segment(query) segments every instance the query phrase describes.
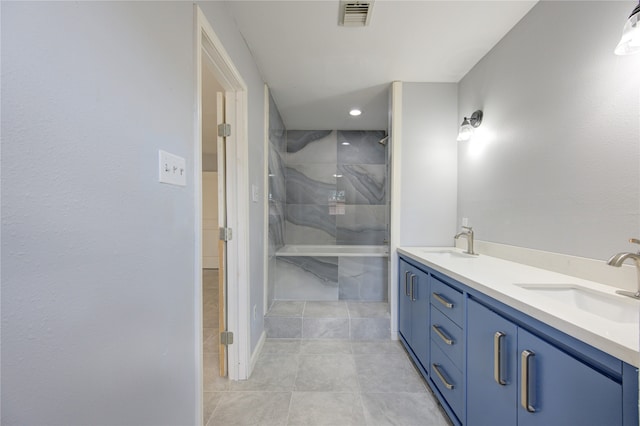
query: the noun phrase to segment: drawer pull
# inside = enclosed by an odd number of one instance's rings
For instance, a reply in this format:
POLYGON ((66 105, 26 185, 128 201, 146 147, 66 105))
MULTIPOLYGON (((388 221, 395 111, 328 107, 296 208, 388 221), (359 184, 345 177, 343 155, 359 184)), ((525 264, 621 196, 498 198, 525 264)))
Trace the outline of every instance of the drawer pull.
POLYGON ((432 328, 435 333, 448 345, 453 345, 454 341, 444 333, 438 325, 432 325, 432 328))
POLYGON ((447 389, 451 390, 454 389, 454 385, 448 382, 440 370, 440 364, 434 363, 433 362, 432 367, 438 377, 447 389))
POLYGON ((506 385, 506 381, 502 377, 503 343, 506 334, 502 332, 496 332, 494 335, 494 379, 498 384, 503 386, 506 385))
POLYGON ((432 293, 433 297, 439 302, 446 307, 446 308, 451 309, 453 308, 454 304, 446 299, 438 293, 434 293, 436 292, 432 293))
POLYGON ((408 287, 409 276, 411 273, 410 271, 406 271, 405 274, 405 295, 408 296, 409 296, 409 285, 408 287))
POLYGON ((528 350, 524 350, 521 354, 521 404, 524 409, 528 412, 532 413, 536 411, 534 407, 530 403, 530 362, 535 355, 535 353, 528 350))
POLYGON ((410 297, 411 301, 416 301, 415 294, 415 281, 416 275, 414 274, 412 274, 411 279, 411 284, 410 297))

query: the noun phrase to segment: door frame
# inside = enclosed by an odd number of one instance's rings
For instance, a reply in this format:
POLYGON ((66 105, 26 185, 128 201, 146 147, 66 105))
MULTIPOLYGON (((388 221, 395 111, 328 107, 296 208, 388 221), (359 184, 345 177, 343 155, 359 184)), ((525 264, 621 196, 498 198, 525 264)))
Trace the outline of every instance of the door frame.
POLYGON ((203 51, 212 60, 215 70, 216 78, 225 90, 225 96, 229 96, 232 106, 231 111, 227 111, 227 121, 231 126, 231 137, 227 138, 227 163, 226 178, 227 200, 227 224, 233 231, 233 238, 227 244, 227 330, 234 333, 234 343, 228 347, 228 375, 230 380, 240 380, 248 378, 249 372, 250 347, 249 316, 249 266, 248 243, 249 208, 248 173, 248 103, 247 86, 199 6, 194 4, 195 29, 196 107, 194 154, 195 244, 195 313, 196 351, 197 417, 202 420, 203 362, 201 337, 203 332, 202 291, 202 75, 203 51))

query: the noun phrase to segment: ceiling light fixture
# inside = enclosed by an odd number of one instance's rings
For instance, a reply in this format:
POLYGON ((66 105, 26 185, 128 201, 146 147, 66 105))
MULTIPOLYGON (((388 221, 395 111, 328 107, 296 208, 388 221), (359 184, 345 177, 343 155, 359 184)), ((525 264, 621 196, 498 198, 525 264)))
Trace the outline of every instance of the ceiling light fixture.
POLYGON ((460 127, 457 139, 457 141, 466 141, 470 140, 473 135, 475 128, 479 127, 482 122, 483 116, 483 112, 480 110, 476 110, 469 118, 465 117, 460 127))
POLYGON ((628 55, 640 52, 640 1, 632 12, 624 26, 621 39, 614 51, 615 55, 628 55))
POLYGON ((351 109, 349 112, 350 115, 356 117, 354 116, 359 116, 363 113, 362 112, 360 109, 354 108, 355 109, 351 109))

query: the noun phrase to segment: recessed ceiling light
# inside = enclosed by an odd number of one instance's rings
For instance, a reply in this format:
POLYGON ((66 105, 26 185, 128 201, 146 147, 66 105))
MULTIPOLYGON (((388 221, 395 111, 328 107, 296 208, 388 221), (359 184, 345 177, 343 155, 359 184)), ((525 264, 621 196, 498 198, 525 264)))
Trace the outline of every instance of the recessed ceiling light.
POLYGON ((358 109, 354 108, 349 111, 349 114, 352 116, 357 116, 361 115, 362 111, 358 109))
POLYGON ((346 146, 350 145, 350 143, 346 141, 343 141, 341 144, 341 145, 346 146))

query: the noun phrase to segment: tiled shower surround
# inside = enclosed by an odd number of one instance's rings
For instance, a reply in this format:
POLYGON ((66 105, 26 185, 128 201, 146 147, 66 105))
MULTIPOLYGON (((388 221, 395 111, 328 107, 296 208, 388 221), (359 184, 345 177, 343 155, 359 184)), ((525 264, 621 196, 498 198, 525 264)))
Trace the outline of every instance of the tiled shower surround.
POLYGON ((269 306, 276 300, 334 300, 387 301, 387 257, 352 256, 276 256, 277 251, 284 246, 300 245, 351 246, 372 245, 386 245, 388 216, 387 193, 387 155, 385 146, 378 143, 385 135, 385 131, 331 131, 283 130, 284 126, 272 99, 270 99, 269 160, 269 306))

